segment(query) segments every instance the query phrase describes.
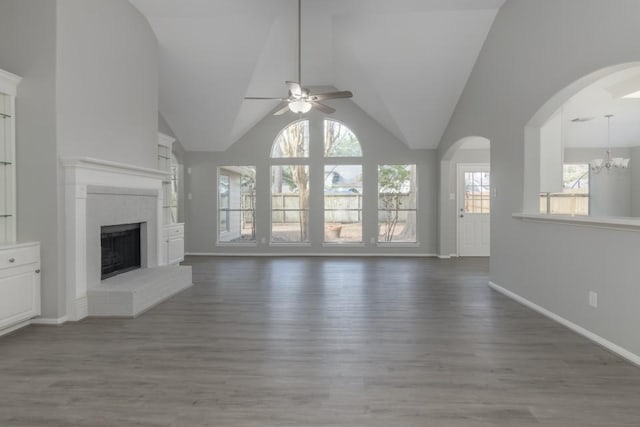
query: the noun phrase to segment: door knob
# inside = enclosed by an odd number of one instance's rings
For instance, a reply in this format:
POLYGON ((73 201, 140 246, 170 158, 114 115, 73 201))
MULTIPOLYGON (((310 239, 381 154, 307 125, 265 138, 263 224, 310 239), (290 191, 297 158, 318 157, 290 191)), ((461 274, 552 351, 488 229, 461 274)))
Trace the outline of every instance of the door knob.
POLYGON ((41 270, 40 269, 36 269, 35 272, 37 274, 39 274, 41 270))
POLYGON ((11 263, 14 263, 15 262, 15 258, 10 258, 7 260, 11 263))
POLYGON ((459 215, 460 218, 464 218, 464 215, 462 214, 459 215))

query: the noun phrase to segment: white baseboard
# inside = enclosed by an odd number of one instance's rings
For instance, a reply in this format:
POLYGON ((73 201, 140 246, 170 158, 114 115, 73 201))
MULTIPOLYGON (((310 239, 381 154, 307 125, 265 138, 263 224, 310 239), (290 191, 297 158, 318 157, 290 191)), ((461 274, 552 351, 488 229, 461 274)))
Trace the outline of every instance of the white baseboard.
POLYGON ((85 296, 80 298, 76 298, 75 303, 75 315, 73 319, 70 320, 79 321, 89 316, 88 300, 87 296, 85 296))
POLYGON ((29 325, 31 323, 30 319, 25 321, 21 322, 12 326, 7 328, 0 331, 0 336, 2 336, 10 333, 24 327, 29 325))
POLYGON ((204 256, 227 257, 306 257, 304 256, 313 257, 404 257, 427 258, 437 257, 437 254, 424 254, 382 253, 209 253, 191 252, 189 253, 185 253, 185 256, 204 256))
POLYGON ((459 256, 456 254, 451 254, 447 255, 438 255, 438 258, 441 259, 447 259, 456 258, 459 256))
POLYGON ((61 325, 69 320, 67 316, 62 316, 64 317, 56 318, 36 318, 31 320, 31 324, 40 325, 61 325))
POLYGON ((572 322, 534 303, 517 294, 516 294, 490 281, 489 286, 494 290, 537 312, 557 322, 601 346, 627 360, 636 365, 640 366, 640 356, 639 356, 620 346, 572 322))

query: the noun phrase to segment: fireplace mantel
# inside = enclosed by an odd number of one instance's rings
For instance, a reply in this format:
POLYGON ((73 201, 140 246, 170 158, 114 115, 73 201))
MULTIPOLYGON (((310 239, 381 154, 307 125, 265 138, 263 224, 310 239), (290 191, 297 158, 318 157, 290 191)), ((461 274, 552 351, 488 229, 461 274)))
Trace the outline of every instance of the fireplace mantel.
POLYGON ((86 157, 82 158, 75 157, 60 159, 64 171, 65 193, 65 210, 66 306, 69 320, 79 320, 88 316, 87 285, 87 186, 119 188, 126 192, 145 190, 147 194, 151 190, 156 200, 155 214, 157 219, 153 232, 158 236, 155 240, 157 245, 155 265, 162 265, 160 245, 162 233, 162 209, 163 203, 162 182, 167 179, 167 172, 158 170, 86 157))

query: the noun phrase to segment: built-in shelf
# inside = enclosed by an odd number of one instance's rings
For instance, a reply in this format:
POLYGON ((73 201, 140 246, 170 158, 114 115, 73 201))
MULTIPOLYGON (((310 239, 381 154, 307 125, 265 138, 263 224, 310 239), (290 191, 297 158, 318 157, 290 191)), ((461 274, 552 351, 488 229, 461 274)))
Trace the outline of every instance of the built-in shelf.
POLYGON ((0 152, 1 156, 0 165, 0 219, 0 242, 15 242, 16 238, 16 167, 9 167, 15 163, 15 99, 21 78, 0 69, 0 152))
POLYGON ((172 209, 171 202, 172 190, 172 179, 171 175, 172 167, 171 160, 172 144, 176 140, 172 137, 159 133, 158 148, 158 152, 157 156, 158 162, 158 169, 161 170, 166 171, 166 176, 162 179, 163 195, 163 200, 164 202, 162 208, 163 224, 170 224, 175 222, 174 218, 172 218, 172 209))

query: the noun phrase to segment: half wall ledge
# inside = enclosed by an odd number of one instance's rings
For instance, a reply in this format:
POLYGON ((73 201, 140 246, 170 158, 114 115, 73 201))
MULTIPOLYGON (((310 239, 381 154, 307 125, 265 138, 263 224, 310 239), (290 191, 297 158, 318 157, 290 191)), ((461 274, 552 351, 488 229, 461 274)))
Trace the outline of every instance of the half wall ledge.
POLYGON ((640 218, 626 217, 598 217, 580 216, 562 215, 542 214, 520 213, 512 213, 513 218, 531 222, 548 223, 569 225, 592 228, 599 228, 620 230, 640 232, 640 218))

